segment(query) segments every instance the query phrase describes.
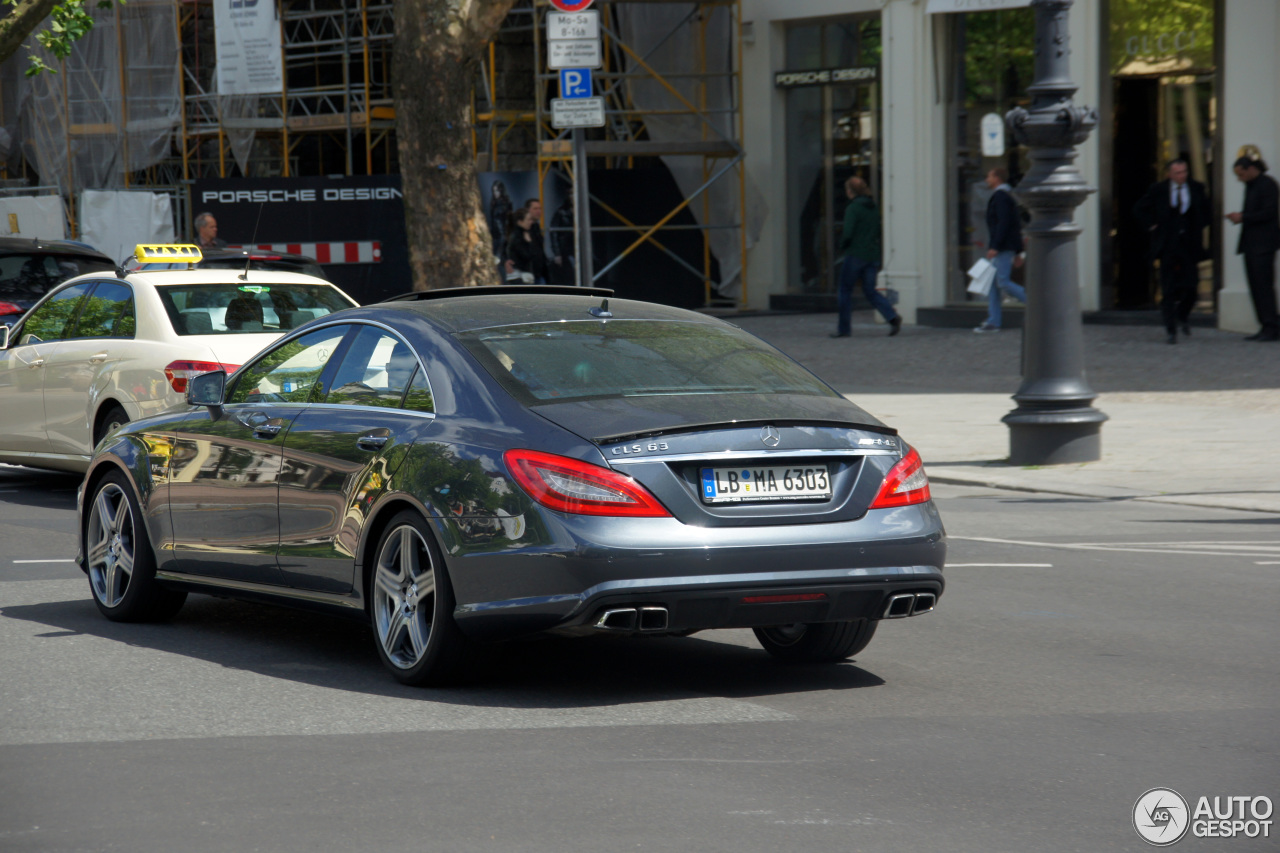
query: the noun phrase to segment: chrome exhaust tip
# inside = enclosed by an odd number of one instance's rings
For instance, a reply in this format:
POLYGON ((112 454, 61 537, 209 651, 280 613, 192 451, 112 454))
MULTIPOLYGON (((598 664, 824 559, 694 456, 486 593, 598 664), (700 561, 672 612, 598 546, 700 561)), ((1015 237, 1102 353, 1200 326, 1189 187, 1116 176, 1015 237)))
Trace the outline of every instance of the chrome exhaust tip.
POLYGON ((911 614, 912 616, 919 615, 933 611, 936 604, 936 595, 932 593, 920 593, 916 595, 911 614))
POLYGON ((889 599, 882 618, 889 619, 905 618, 912 615, 913 604, 917 596, 913 593, 894 594, 889 599))
POLYGON ((594 626, 596 629, 612 631, 634 631, 637 624, 638 614, 636 608, 617 608, 604 611, 594 626))
POLYGON ((645 606, 639 608, 639 630, 644 631, 665 631, 669 623, 668 611, 666 607, 658 606, 645 606))

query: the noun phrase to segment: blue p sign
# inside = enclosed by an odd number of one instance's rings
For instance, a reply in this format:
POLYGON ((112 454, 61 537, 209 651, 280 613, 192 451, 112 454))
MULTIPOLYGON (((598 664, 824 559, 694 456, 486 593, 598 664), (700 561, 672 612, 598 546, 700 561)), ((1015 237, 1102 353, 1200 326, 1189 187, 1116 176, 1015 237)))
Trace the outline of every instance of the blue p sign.
POLYGON ((560 83, 561 97, 565 99, 572 99, 587 98, 591 96, 593 91, 592 70, 585 68, 566 68, 560 70, 560 83))

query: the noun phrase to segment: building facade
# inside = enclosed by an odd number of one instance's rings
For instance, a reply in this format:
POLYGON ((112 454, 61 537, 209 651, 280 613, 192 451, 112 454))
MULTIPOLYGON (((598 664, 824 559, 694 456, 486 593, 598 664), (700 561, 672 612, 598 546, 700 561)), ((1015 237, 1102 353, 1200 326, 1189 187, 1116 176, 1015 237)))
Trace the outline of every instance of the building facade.
MULTIPOLYGON (((964 271, 984 247, 985 175, 994 166, 1005 166, 1015 184, 1027 165, 1026 154, 1003 131, 1003 114, 1027 99, 1033 60, 1033 11, 1022 0, 742 0, 744 89, 759 96, 744 99, 744 144, 749 174, 768 200, 770 223, 750 252, 750 308, 819 306, 834 293, 836 250, 844 201, 841 185, 853 173, 866 178, 882 210, 884 253, 881 286, 897 292, 900 312, 910 321, 936 319, 940 310, 979 309, 966 292, 964 271)), ((1150 308, 1158 294, 1144 230, 1133 220, 1132 207, 1174 156, 1188 159, 1193 178, 1208 185, 1216 216, 1206 244, 1212 259, 1201 266, 1200 310, 1216 312, 1219 327, 1243 332, 1257 329, 1241 263, 1234 255, 1236 232, 1222 215, 1240 207, 1244 191, 1230 169, 1241 145, 1257 145, 1268 160, 1280 162, 1280 94, 1267 82, 1277 78, 1280 5, 1270 0, 1076 0, 1070 12, 1071 74, 1079 88, 1074 101, 1098 109, 1099 126, 1078 152, 1077 166, 1096 191, 1077 211, 1081 304, 1085 311, 1150 308)))

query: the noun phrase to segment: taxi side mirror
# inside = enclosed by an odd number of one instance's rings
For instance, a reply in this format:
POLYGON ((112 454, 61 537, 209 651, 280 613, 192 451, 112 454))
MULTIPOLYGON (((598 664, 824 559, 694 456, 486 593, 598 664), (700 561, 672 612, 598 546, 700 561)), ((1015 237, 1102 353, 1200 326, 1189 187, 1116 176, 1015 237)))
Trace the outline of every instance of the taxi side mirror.
POLYGON ((220 407, 223 403, 226 375, 225 371, 215 371, 196 376, 188 380, 186 399, 187 404, 213 407, 220 407))

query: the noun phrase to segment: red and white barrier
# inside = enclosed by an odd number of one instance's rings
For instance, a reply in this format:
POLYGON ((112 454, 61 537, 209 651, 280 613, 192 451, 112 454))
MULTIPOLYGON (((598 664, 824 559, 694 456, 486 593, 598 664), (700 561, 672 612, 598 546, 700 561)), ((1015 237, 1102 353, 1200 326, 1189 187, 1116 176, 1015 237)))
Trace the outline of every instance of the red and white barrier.
POLYGON ((258 251, 277 252, 296 254, 314 258, 319 264, 356 264, 381 263, 381 241, 348 241, 346 242, 320 242, 279 244, 229 245, 228 248, 236 250, 251 249, 258 251))

